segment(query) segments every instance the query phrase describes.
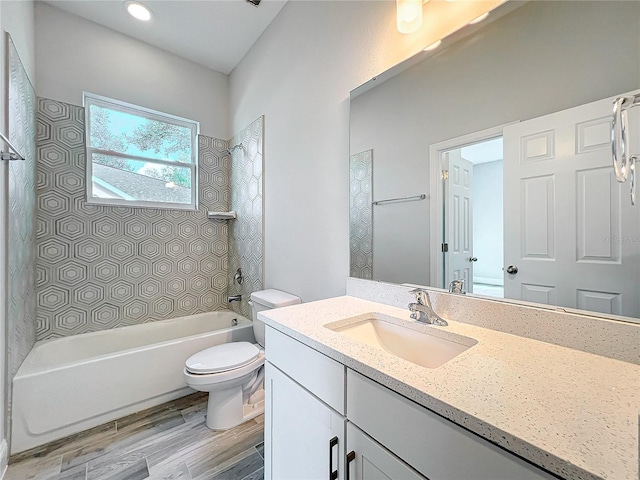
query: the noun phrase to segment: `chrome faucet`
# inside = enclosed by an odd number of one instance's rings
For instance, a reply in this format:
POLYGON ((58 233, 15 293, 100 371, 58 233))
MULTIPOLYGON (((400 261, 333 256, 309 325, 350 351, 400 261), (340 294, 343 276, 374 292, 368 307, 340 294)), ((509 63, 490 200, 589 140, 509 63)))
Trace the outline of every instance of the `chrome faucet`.
POLYGON ((236 295, 232 295, 228 296, 228 303, 236 302, 240 302, 242 299, 242 295, 240 294, 236 295))
POLYGON ((467 294, 464 290, 464 280, 454 280, 450 282, 449 287, 449 293, 460 294, 467 294))
POLYGON ((435 313, 433 310, 430 298, 428 293, 425 289, 417 288, 408 293, 414 294, 417 302, 408 304, 408 307, 411 312, 411 318, 423 323, 431 324, 441 326, 447 326, 448 322, 435 313))

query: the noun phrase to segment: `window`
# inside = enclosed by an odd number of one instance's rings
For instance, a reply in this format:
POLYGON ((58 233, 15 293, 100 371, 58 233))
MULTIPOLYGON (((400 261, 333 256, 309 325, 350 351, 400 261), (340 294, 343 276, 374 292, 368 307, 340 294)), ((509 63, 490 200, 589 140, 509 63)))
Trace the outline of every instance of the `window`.
POLYGON ((88 93, 84 93, 86 123, 87 155, 87 203, 193 210, 197 208, 197 136, 200 123, 88 93))

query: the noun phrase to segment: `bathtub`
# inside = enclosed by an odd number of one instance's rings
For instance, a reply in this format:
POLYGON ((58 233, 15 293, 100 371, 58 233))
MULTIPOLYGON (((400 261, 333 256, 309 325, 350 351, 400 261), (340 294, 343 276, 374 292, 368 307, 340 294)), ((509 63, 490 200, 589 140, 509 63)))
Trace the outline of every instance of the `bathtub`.
POLYGON ((19 369, 13 381, 13 404, 11 453, 15 454, 191 393, 183 378, 184 361, 190 356, 208 347, 235 341, 254 341, 252 322, 246 318, 229 311, 219 311, 96 332, 37 342, 19 369))

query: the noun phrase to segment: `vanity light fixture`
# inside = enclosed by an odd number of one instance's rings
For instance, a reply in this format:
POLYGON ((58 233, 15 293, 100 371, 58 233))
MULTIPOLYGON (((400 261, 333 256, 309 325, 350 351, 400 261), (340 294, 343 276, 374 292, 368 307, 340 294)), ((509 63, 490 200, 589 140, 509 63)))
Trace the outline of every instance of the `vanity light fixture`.
POLYGON ((435 50, 442 44, 442 40, 439 40, 435 42, 423 49, 423 51, 431 51, 435 50))
POLYGON ((473 25, 481 22, 486 19, 489 15, 489 12, 487 12, 483 14, 469 22, 470 25, 473 25))
POLYGON ((396 0, 396 5, 397 9, 396 13, 397 19, 397 28, 400 33, 409 34, 418 30, 422 24, 423 4, 423 0, 396 0))
POLYGON ((138 20, 143 21, 149 21, 152 16, 152 12, 148 7, 141 3, 134 1, 125 1, 124 5, 128 13, 133 17, 138 20))

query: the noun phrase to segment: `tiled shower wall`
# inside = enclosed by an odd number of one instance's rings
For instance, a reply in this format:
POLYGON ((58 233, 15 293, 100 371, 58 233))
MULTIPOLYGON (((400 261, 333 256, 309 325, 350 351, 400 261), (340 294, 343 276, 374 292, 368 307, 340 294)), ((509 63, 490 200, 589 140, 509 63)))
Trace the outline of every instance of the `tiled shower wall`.
POLYGON ((229 178, 230 156, 226 153, 227 141, 199 136, 199 211, 168 210, 88 205, 85 199, 85 169, 84 108, 43 98, 38 101, 37 130, 37 203, 37 290, 38 294, 37 339, 44 339, 100 330, 226 308, 229 239, 227 222, 207 219, 207 210, 227 210, 230 196, 229 178))
POLYGON ((36 294, 35 281, 36 255, 35 217, 36 211, 35 178, 36 174, 35 122, 36 112, 36 98, 35 93, 13 43, 7 34, 9 86, 8 117, 9 138, 25 158, 25 161, 10 161, 8 168, 9 187, 8 192, 8 315, 7 319, 8 365, 8 402, 11 403, 11 382, 20 365, 31 349, 35 341, 36 294))
POLYGON ((372 204, 373 174, 373 150, 367 150, 350 156, 350 208, 349 212, 350 224, 350 277, 372 280, 373 274, 373 217, 372 204))
POLYGON ((250 293, 263 289, 263 140, 264 117, 260 117, 231 139, 229 146, 241 145, 243 147, 234 149, 231 164, 231 209, 237 212, 238 218, 230 222, 229 263, 229 295, 242 293, 242 303, 232 303, 233 310, 251 319, 251 310, 248 304, 250 293), (239 267, 243 271, 244 281, 241 286, 234 282, 234 274, 239 267))

